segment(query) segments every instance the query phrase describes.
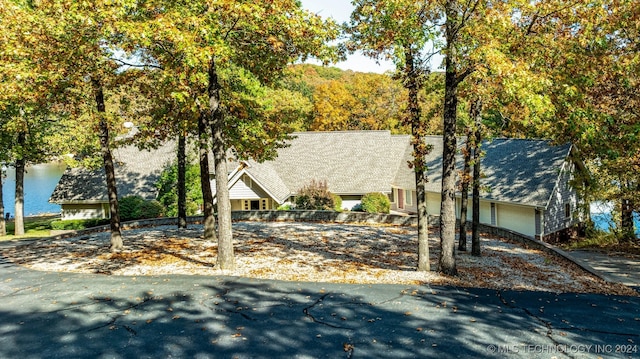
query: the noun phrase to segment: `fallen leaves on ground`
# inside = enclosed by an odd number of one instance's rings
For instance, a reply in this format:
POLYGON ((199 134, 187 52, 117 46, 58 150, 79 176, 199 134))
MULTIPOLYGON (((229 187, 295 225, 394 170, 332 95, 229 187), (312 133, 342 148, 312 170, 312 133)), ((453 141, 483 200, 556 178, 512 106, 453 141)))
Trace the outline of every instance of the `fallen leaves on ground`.
MULTIPOLYGON (((411 227, 375 226, 287 222, 234 222, 234 241, 237 269, 233 271, 216 270, 217 243, 206 242, 201 238, 202 226, 194 226, 181 230, 171 226, 136 229, 123 232, 126 250, 116 253, 109 252, 109 233, 99 233, 82 237, 54 240, 45 239, 3 250, 0 254, 16 263, 36 270, 93 273, 130 276, 176 274, 207 275, 229 275, 278 280, 349 283, 376 283, 452 285, 499 289, 532 290, 558 292, 584 292, 631 295, 638 295, 634 291, 622 285, 606 283, 564 259, 497 238, 482 237, 482 257, 474 257, 468 252, 457 252, 458 277, 443 276, 435 272, 417 272, 417 228, 411 227)), ((431 264, 436 266, 439 247, 435 237, 431 235, 430 248, 431 264)))

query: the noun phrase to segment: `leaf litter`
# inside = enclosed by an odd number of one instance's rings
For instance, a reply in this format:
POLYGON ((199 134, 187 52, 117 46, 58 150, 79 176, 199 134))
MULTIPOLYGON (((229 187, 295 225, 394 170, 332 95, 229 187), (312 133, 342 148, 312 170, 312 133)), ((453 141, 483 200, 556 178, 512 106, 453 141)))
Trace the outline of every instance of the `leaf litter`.
POLYGON ((202 240, 202 225, 193 225, 186 229, 178 229, 174 226, 164 226, 123 231, 125 250, 115 253, 109 252, 109 233, 98 233, 87 236, 63 239, 44 239, 2 250, 1 255, 20 265, 37 270, 88 273, 129 276, 182 274, 193 275, 226 275, 278 280, 370 284, 383 283, 421 285, 447 285, 501 289, 546 291, 559 293, 572 292, 637 295, 635 291, 620 284, 607 283, 580 268, 568 260, 495 237, 483 236, 481 240, 482 256, 476 257, 467 252, 457 252, 458 277, 440 275, 436 270, 439 247, 436 232, 430 233, 430 260, 432 272, 417 272, 417 228, 410 227, 293 222, 235 222, 234 227, 234 245, 237 270, 229 271, 216 270, 217 244, 202 240))

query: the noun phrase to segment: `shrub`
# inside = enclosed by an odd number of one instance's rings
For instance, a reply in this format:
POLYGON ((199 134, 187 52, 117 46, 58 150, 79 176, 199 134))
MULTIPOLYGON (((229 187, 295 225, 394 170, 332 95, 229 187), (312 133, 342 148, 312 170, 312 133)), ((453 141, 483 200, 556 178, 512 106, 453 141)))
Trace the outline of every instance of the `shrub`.
POLYGON ((334 210, 335 205, 333 196, 329 190, 326 181, 318 181, 312 180, 309 184, 300 189, 295 199, 296 209, 318 210, 334 210))
POLYGON ((368 193, 363 196, 361 202, 362 209, 366 212, 371 213, 390 213, 390 201, 387 195, 377 192, 375 193, 368 193))
POLYGON ((104 225, 109 223, 110 219, 83 219, 79 220, 59 220, 51 222, 51 229, 56 230, 80 230, 93 227, 104 225))
POLYGON ((292 205, 287 203, 287 204, 280 205, 277 209, 279 211, 287 211, 292 209, 292 205))
POLYGON ((155 218, 162 217, 164 213, 164 206, 156 200, 149 200, 151 201, 146 201, 141 204, 140 211, 140 219, 155 218))
POLYGON ((332 197, 334 201, 334 210, 338 212, 342 212, 342 199, 339 195, 333 194, 332 193, 332 197))
POLYGON ((164 207, 156 200, 148 201, 139 196, 127 196, 119 199, 119 204, 120 216, 123 221, 151 218, 156 218, 162 215, 164 207))

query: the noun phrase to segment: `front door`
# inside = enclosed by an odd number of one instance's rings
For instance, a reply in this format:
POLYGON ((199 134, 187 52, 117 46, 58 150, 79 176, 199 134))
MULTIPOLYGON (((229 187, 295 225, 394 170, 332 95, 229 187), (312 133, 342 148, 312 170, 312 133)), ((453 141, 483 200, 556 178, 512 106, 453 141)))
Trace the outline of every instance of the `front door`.
POLYGON ((398 209, 404 209, 404 190, 400 189, 398 189, 397 192, 398 205, 398 209))

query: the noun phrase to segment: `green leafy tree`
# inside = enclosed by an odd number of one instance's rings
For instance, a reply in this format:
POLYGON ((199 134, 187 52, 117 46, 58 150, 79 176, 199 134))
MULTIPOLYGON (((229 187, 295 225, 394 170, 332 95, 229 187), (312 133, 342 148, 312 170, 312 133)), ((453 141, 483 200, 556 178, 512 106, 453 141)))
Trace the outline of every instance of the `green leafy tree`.
POLYGON ((405 125, 411 129, 414 160, 410 165, 415 170, 418 216, 418 271, 429 271, 428 223, 426 199, 427 167, 424 157, 431 151, 424 140, 427 130, 421 114, 419 94, 427 73, 429 61, 433 53, 427 50, 427 43, 436 40, 437 31, 431 19, 430 3, 405 0, 354 0, 355 9, 351 16, 351 20, 347 28, 350 38, 347 47, 353 50, 360 49, 373 58, 384 58, 394 60, 399 77, 408 94, 406 107, 408 114, 405 125))
POLYGON ((580 149, 588 165, 594 173, 589 190, 589 199, 611 201, 616 204, 616 211, 620 213, 619 232, 621 240, 638 241, 634 233, 632 213, 640 209, 640 184, 637 174, 640 169, 640 117, 637 110, 640 100, 637 89, 640 82, 639 34, 640 18, 640 9, 634 1, 623 0, 614 2, 596 1, 577 7, 552 23, 538 21, 532 31, 545 32, 551 50, 538 54, 538 62, 554 77, 550 89, 559 119, 543 129, 551 137, 561 141, 573 141, 580 149))
MULTIPOLYGON (((265 98, 266 86, 275 85, 287 65, 308 55, 329 56, 324 42, 338 35, 336 30, 318 17, 303 10, 298 1, 284 0, 257 3, 229 0, 210 2, 200 1, 185 3, 158 0, 140 4, 130 16, 136 23, 127 33, 128 42, 138 47, 180 84, 171 95, 185 100, 198 123, 201 152, 207 145, 207 138, 211 138, 215 178, 218 215, 218 268, 231 269, 235 267, 232 239, 227 163, 228 149, 234 148, 238 157, 264 159, 275 155, 275 148, 284 144, 288 123, 272 108, 276 103, 265 98), (268 113, 266 118, 260 114, 268 113)), ((202 179, 209 171, 204 166, 207 161, 200 157, 202 179)), ((205 197, 205 211, 209 202, 205 197)))
POLYGON ((46 53, 42 48, 51 44, 42 44, 50 30, 35 12, 33 6, 27 3, 8 1, 3 1, 0 5, 0 31, 3 35, 0 39, 0 77, 4 80, 0 92, 0 132, 2 147, 0 157, 3 163, 14 166, 16 170, 15 209, 15 235, 24 235, 24 177, 25 169, 28 164, 44 162, 60 154, 50 143, 53 137, 59 137, 65 132, 57 119, 61 116, 62 102, 58 93, 66 83, 63 72, 49 62, 46 53))
MULTIPOLYGON (((166 215, 170 217, 177 216, 178 214, 178 176, 180 172, 176 163, 169 166, 163 171, 157 184, 158 190, 158 200, 166 209, 166 215)), ((186 215, 192 216, 198 213, 203 202, 201 189, 199 185, 200 174, 199 171, 199 165, 190 163, 186 165, 185 177, 186 201, 186 215)))

